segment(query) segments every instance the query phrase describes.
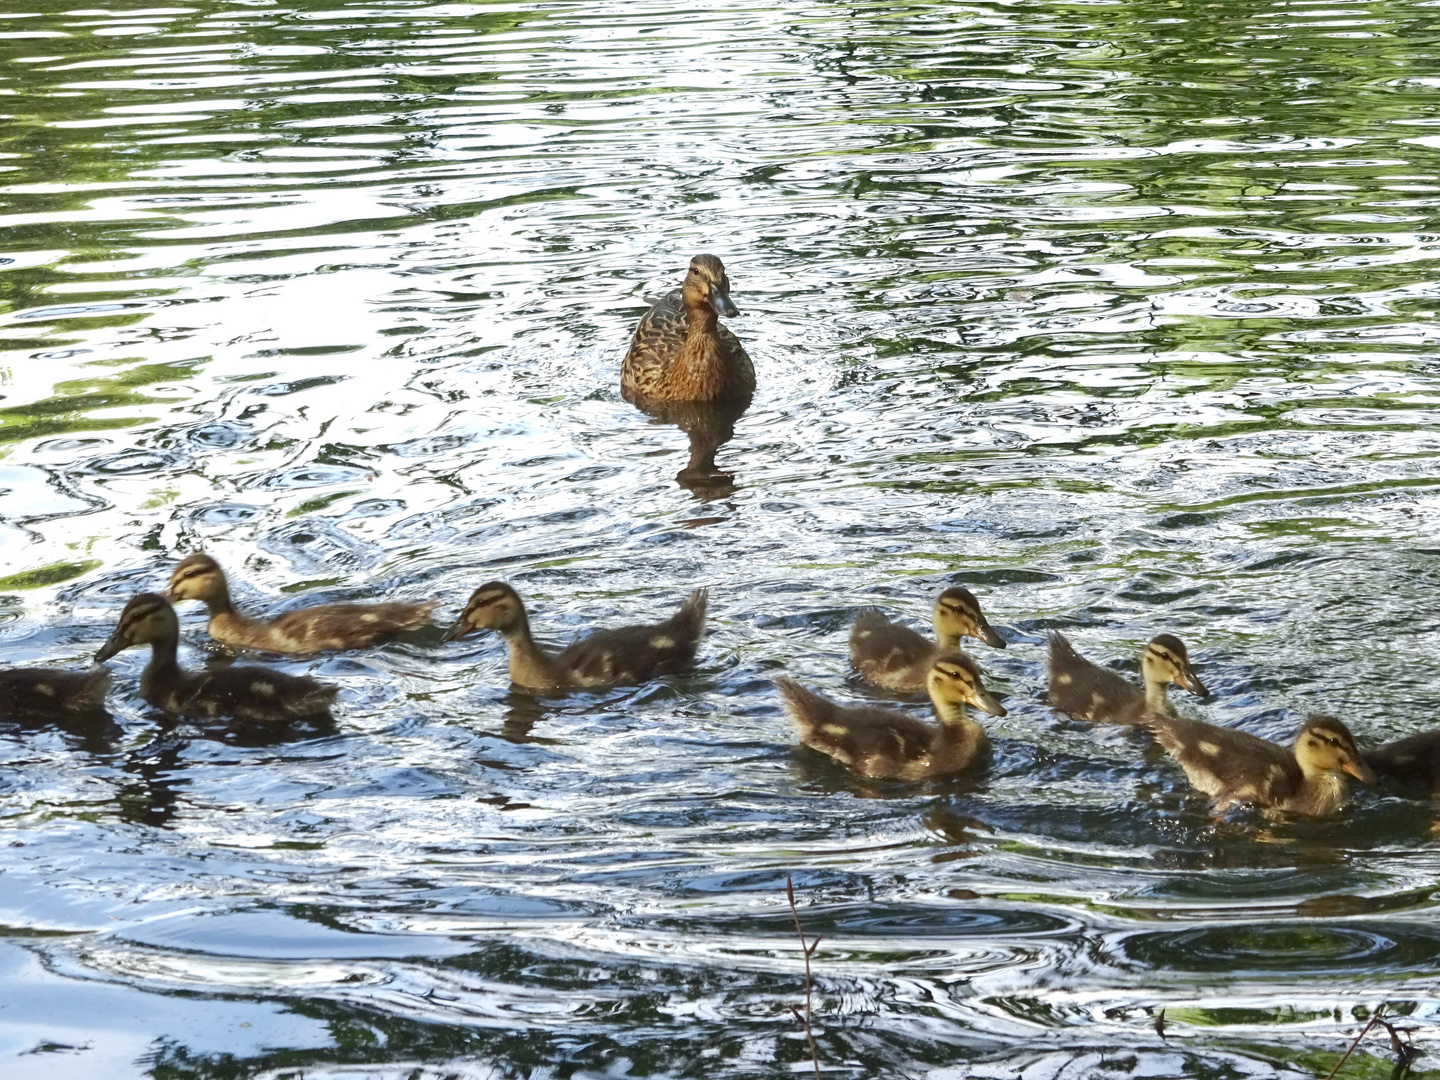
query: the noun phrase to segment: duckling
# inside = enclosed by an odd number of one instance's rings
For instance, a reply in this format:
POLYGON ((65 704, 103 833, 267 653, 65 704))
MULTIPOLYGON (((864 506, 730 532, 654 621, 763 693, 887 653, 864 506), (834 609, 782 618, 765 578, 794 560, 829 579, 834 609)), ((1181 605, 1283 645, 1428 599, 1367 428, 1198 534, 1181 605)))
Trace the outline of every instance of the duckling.
POLYGON ((237 647, 292 654, 372 648, 401 633, 425 625, 437 602, 338 603, 318 605, 286 612, 269 620, 252 619, 236 611, 231 601, 224 572, 213 558, 201 552, 186 557, 176 566, 167 585, 165 596, 173 601, 192 599, 204 601, 209 610, 208 632, 214 640, 237 647))
POLYGON ((718 323, 718 316, 740 315, 729 296, 730 284, 721 260, 711 255, 694 256, 682 287, 659 299, 638 324, 622 366, 622 395, 631 402, 660 401, 749 401, 756 386, 751 360, 734 334, 718 323))
POLYGON ((1175 710, 1166 693, 1166 684, 1173 683, 1202 698, 1209 692, 1193 671, 1184 644, 1173 635, 1161 634, 1150 640, 1143 654, 1141 666, 1145 687, 1143 693, 1119 675, 1096 665, 1080 656, 1062 634, 1053 631, 1050 636, 1048 705, 1074 718, 1095 722, 1137 724, 1149 713, 1173 717, 1175 710))
POLYGON ((975 638, 1002 650, 1007 644, 988 624, 974 595, 965 588, 946 589, 936 600, 933 611, 933 623, 938 644, 929 641, 911 629, 890 620, 878 610, 866 609, 857 616, 850 636, 849 651, 851 665, 868 681, 878 686, 897 691, 916 692, 926 689, 931 663, 940 652, 958 651, 963 637, 975 638))
POLYGON ((1440 796, 1440 730, 1431 730, 1387 743, 1364 753, 1365 763, 1383 780, 1389 780, 1404 788, 1432 797, 1440 796))
POLYGON ((980 725, 966 717, 967 702, 999 718, 1007 714, 984 687, 978 669, 969 657, 954 651, 939 654, 928 667, 926 686, 940 724, 935 727, 910 714, 872 706, 839 704, 808 690, 787 676, 776 680, 783 707, 797 729, 801 743, 831 757, 869 778, 916 780, 959 773, 973 764, 988 747, 988 738, 980 725))
POLYGON ((1143 722, 1167 753, 1180 764, 1193 787, 1213 797, 1216 812, 1247 803, 1266 809, 1311 816, 1325 816, 1337 811, 1348 802, 1349 791, 1342 772, 1367 784, 1376 784, 1376 775, 1366 763, 1344 723, 1331 716, 1311 715, 1299 730, 1292 749, 1245 732, 1180 717, 1151 715, 1143 722))
POLYGON ((48 668, 17 668, 0 671, 0 719, 43 719, 59 715, 81 715, 101 710, 112 678, 108 669, 96 666, 87 671, 79 672, 48 668))
POLYGON ((326 714, 336 697, 337 688, 304 676, 296 676, 257 666, 237 666, 199 673, 184 672, 177 663, 179 624, 173 608, 162 595, 147 593, 134 596, 124 608, 115 631, 94 657, 99 663, 134 645, 150 644, 152 653, 140 679, 140 694, 147 702, 168 713, 204 718, 229 717, 249 721, 280 722, 326 714))
POLYGON ((444 641, 454 640, 478 630, 495 630, 504 636, 508 647, 510 679, 520 686, 540 690, 631 685, 685 668, 693 661, 706 616, 708 589, 692 591, 672 618, 658 624, 628 626, 592 633, 553 655, 540 648, 532 638, 524 605, 515 590, 505 582, 493 581, 476 589, 462 614, 445 634, 444 641))

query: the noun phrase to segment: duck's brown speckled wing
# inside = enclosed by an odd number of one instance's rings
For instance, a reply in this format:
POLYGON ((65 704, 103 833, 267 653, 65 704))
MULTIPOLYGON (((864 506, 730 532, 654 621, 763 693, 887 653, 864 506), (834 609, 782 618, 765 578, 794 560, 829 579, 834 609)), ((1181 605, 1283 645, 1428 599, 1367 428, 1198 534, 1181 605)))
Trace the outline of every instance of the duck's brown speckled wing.
MULTIPOLYGON (((627 399, 664 400, 674 397, 669 386, 671 366, 678 354, 687 332, 687 318, 682 298, 682 290, 676 289, 657 300, 638 324, 622 366, 622 393, 627 399)), ((753 364, 738 339, 724 324, 716 324, 715 335, 721 357, 729 370, 725 382, 728 392, 722 396, 748 400, 754 389, 755 381, 753 364)))
POLYGON ((111 680, 109 669, 97 667, 88 671, 80 672, 43 668, 23 668, 0 671, 0 718, 41 718, 63 714, 78 714, 101 709, 111 680))
POLYGON ((702 589, 691 594, 673 617, 659 624, 635 625, 599 631, 571 644, 558 655, 554 665, 576 686, 607 686, 630 685, 684 669, 693 662, 704 624, 709 591, 702 589))
POLYGON ((1182 717, 1159 716, 1153 713, 1146 716, 1144 723, 1167 753, 1180 764, 1190 782, 1196 789, 1217 799, 1217 808, 1248 802, 1263 806, 1280 806, 1295 797, 1303 785, 1303 776, 1291 749, 1242 731, 1212 725, 1182 717))
POLYGON ((1440 730, 1432 730, 1384 744, 1363 754, 1365 762, 1383 779, 1389 780, 1411 789, 1433 795, 1440 794, 1440 730))
POLYGON ((1076 719, 1099 722, 1138 723, 1145 714, 1145 700, 1143 692, 1116 673, 1092 663, 1077 653, 1066 638, 1057 632, 1049 635, 1049 679, 1047 703, 1057 710, 1076 719))
POLYGON ((296 609, 277 616, 267 624, 263 638, 249 639, 249 635, 217 638, 231 644, 290 653, 304 653, 372 648, 403 632, 425 626, 437 604, 433 601, 419 602, 394 601, 377 603, 350 603, 328 604, 296 609))
POLYGON ((917 632, 890 620, 878 610, 866 609, 859 613, 852 628, 849 643, 849 653, 852 667, 871 683, 891 689, 910 691, 923 691, 928 668, 936 653, 936 646, 917 632))
POLYGON ((934 727, 913 716, 893 710, 870 706, 842 706, 807 689, 791 679, 783 677, 775 681, 784 706, 795 727, 802 743, 866 775, 879 778, 899 776, 926 763, 936 732, 934 727))
POLYGON ((305 676, 297 676, 258 666, 239 666, 220 669, 192 678, 188 692, 173 710, 182 715, 209 718, 230 717, 249 721, 278 722, 326 714, 338 693, 337 688, 305 676))

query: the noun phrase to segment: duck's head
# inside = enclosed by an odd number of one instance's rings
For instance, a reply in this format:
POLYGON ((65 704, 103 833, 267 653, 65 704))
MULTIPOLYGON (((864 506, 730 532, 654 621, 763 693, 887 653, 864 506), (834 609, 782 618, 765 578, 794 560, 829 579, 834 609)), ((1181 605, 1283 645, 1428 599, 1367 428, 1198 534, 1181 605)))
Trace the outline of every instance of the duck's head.
POLYGON ((173 608, 163 596, 153 593, 142 593, 131 599, 123 610, 118 625, 110 637, 95 655, 95 662, 105 661, 127 648, 178 636, 178 622, 173 608))
POLYGON ((186 557, 175 568, 166 586, 165 595, 171 601, 193 599, 207 602, 225 596, 227 592, 226 580, 223 571, 214 559, 203 553, 196 553, 186 557))
POLYGON ((1200 697, 1208 697, 1208 690, 1195 674, 1190 664, 1186 647, 1177 637, 1167 634, 1161 634, 1152 639, 1147 645, 1142 658, 1142 674, 1147 683, 1173 683, 1200 697))
POLYGON ((1294 750, 1297 762, 1305 774, 1343 772, 1367 784, 1376 784, 1377 777, 1360 753, 1348 728, 1337 718, 1320 715, 1311 715, 1297 734, 1294 750))
POLYGON ((1003 717, 1007 712, 984 687, 979 670, 970 658, 959 652, 942 653, 934 660, 927 675, 927 689, 941 716, 953 711, 957 706, 972 705, 994 716, 1003 717))
POLYGON ((988 623, 975 596, 967 589, 957 587, 945 590, 936 600, 933 617, 937 637, 943 640, 958 640, 964 637, 976 638, 993 647, 1002 649, 1006 648, 1006 642, 988 623))
POLYGON ((683 289, 684 296, 687 307, 707 305, 718 315, 732 317, 741 314, 730 299, 730 285, 722 261, 715 256, 702 254, 696 256, 691 260, 683 289))
POLYGON ((523 604, 515 590, 504 582, 494 581, 481 586, 473 593, 461 615, 447 631, 443 640, 451 641, 480 630, 494 630, 503 634, 523 623, 525 619, 523 604))

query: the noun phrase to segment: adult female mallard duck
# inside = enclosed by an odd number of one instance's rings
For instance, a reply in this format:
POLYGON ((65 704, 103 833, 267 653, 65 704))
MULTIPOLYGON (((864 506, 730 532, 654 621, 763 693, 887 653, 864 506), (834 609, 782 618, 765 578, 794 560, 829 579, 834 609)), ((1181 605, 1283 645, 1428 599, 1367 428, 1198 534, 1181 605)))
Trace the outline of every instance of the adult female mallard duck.
POLYGON ((296 676, 257 666, 237 666, 193 674, 180 668, 177 661, 179 626, 173 607, 163 596, 147 593, 133 597, 123 611, 114 633, 94 656, 99 663, 132 646, 150 644, 152 654, 141 676, 140 695, 150 704, 170 714, 203 718, 230 717, 247 721, 280 722, 324 715, 335 699, 337 688, 303 676, 296 676))
POLYGON ((868 681, 878 686, 897 691, 916 692, 926 689, 931 664, 939 653, 959 650, 962 638, 971 637, 1003 650, 1007 643, 988 624, 977 600, 970 591, 958 587, 945 590, 936 600, 932 615, 934 629, 938 643, 929 641, 917 632, 890 620, 878 610, 866 609, 857 616, 849 639, 849 655, 852 666, 868 681))
POLYGON ((372 648, 402 632, 421 628, 437 604, 432 602, 333 603, 292 610, 268 620, 253 619, 237 611, 230 599, 226 577, 216 561, 204 553, 188 555, 176 566, 167 585, 166 596, 173 601, 192 599, 204 601, 209 610, 208 632, 214 640, 237 647, 281 653, 296 654, 372 648))
POLYGON ((1402 788, 1431 797, 1440 796, 1440 730, 1431 730, 1387 743, 1364 753, 1364 761, 1381 779, 1393 782, 1402 788))
POLYGON ((556 655, 545 651, 532 638, 524 605, 515 590, 504 582, 494 581, 477 588, 457 621, 447 630, 444 641, 454 640, 480 630, 494 630, 504 636, 509 651, 509 674, 513 683, 532 689, 596 688, 634 684, 683 669, 693 661, 706 616, 708 589, 699 589, 690 594, 673 617, 661 623, 600 630, 574 642, 556 655))
POLYGON ((696 255, 691 261, 683 286, 660 299, 640 321, 622 366, 622 395, 634 403, 677 401, 748 402, 754 391, 755 377, 752 362, 735 336, 718 322, 718 315, 732 316, 740 314, 730 299, 728 278, 720 260, 712 255, 696 255))
POLYGON ((109 670, 96 665, 87 671, 79 672, 47 668, 16 668, 0 671, 0 719, 43 719, 62 716, 77 716, 102 710, 111 678, 109 670))
POLYGON ((1080 656, 1062 634, 1053 631, 1050 635, 1048 705, 1076 719, 1097 722, 1136 724, 1149 713, 1171 716, 1176 714, 1166 692, 1167 685, 1173 683, 1200 697, 1208 697, 1208 691, 1192 670, 1185 646, 1178 638, 1168 634, 1158 635, 1147 644, 1141 663, 1144 691, 1140 691, 1118 674, 1098 666, 1080 656))
POLYGON ((953 774, 970 767, 988 747, 988 739, 981 726, 967 717, 965 704, 973 705, 996 717, 1006 713, 984 687, 977 666, 961 652, 946 652, 933 659, 925 683, 940 725, 934 726, 908 713, 866 705, 841 705, 811 691, 786 676, 775 681, 784 707, 803 744, 831 757, 869 778, 916 780, 953 774))
POLYGON ((1377 778, 1360 753, 1348 728, 1335 717, 1311 715, 1298 731, 1293 747, 1289 748, 1245 732, 1175 716, 1150 715, 1144 723, 1167 753, 1179 763, 1194 788, 1213 797, 1217 812, 1248 803, 1265 809, 1319 817, 1336 812, 1348 802, 1349 792, 1343 773, 1372 785, 1377 778))

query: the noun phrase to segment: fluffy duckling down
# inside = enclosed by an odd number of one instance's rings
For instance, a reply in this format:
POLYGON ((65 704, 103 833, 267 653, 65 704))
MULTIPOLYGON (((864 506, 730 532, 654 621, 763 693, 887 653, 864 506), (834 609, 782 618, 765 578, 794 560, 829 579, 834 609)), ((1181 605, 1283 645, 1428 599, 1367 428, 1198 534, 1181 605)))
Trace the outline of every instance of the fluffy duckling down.
POLYGON ((931 617, 937 641, 932 642, 913 630, 891 620, 878 610, 866 609, 857 616, 849 640, 849 656, 853 668, 870 683, 887 689, 904 692, 918 692, 926 689, 930 667, 936 657, 944 652, 959 651, 962 639, 968 637, 978 639, 995 648, 1005 649, 1006 642, 988 623, 975 596, 967 589, 956 587, 941 592, 934 605, 931 617))
POLYGON ((1175 635, 1159 634, 1146 645, 1141 662, 1144 691, 1138 689, 1122 677, 1081 657, 1062 634, 1053 631, 1049 636, 1048 685, 1047 703, 1057 710, 1076 719, 1095 722, 1137 724, 1150 714, 1173 716, 1175 711, 1166 691, 1168 685, 1177 685, 1202 698, 1209 692, 1192 669, 1185 645, 1175 635))
POLYGON ((525 607, 517 592, 505 582, 493 581, 476 589, 463 612, 446 633, 445 640, 453 640, 479 631, 492 630, 503 635, 508 649, 510 678, 515 684, 532 689, 547 690, 632 685, 688 667, 693 662, 706 619, 708 589, 692 591, 672 618, 658 624, 629 626, 597 631, 553 654, 537 645, 531 633, 525 607))
POLYGON ((967 716, 966 705, 972 705, 994 716, 1005 716, 1005 711, 985 688, 974 661, 960 652, 943 653, 931 662, 926 684, 939 724, 934 726, 908 713, 867 705, 842 705, 809 690, 786 676, 776 680, 783 707, 797 730, 801 743, 829 756, 865 776, 884 779, 917 780, 954 774, 971 767, 989 748, 985 729, 967 716))
POLYGON ((1216 812, 1247 803, 1268 810, 1318 817, 1333 814, 1349 801, 1348 775, 1370 785, 1376 782, 1375 772, 1367 765, 1346 725, 1332 716, 1311 715, 1298 731, 1292 748, 1244 732, 1181 717, 1152 715, 1144 722, 1157 741, 1182 768, 1192 786, 1213 798, 1216 812))
POLYGON ((372 648, 404 632, 424 627, 437 604, 433 601, 323 604, 292 610, 267 620, 251 618, 236 610, 230 597, 227 579, 219 564, 207 554, 197 553, 184 558, 172 572, 165 593, 172 602, 189 599, 204 601, 209 611, 208 631, 212 639, 234 647, 288 654, 302 654, 372 648))
POLYGON ((325 715, 336 697, 337 688, 304 676, 297 676, 257 666, 235 666, 195 673, 184 671, 177 662, 179 627, 174 610, 163 596, 146 592, 129 600, 111 637, 95 655, 96 662, 104 662, 126 648, 149 644, 152 653, 140 679, 140 694, 148 703, 170 714, 209 719, 228 717, 247 721, 280 722, 325 715))

